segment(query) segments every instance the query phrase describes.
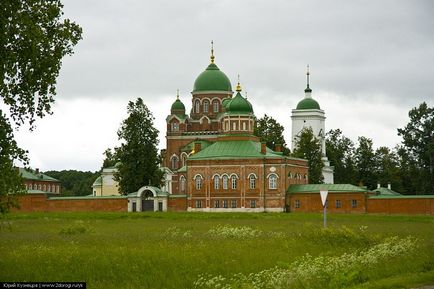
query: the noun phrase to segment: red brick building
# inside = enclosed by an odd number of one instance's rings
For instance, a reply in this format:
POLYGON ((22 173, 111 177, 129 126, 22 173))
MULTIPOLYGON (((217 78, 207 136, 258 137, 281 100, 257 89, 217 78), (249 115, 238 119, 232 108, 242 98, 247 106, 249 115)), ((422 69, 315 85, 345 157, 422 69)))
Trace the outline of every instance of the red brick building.
POLYGON ((258 138, 253 135, 256 120, 251 102, 241 95, 241 87, 238 83, 234 97, 229 79, 215 64, 212 49, 210 65, 195 79, 191 101, 192 107, 190 115, 186 114, 185 106, 178 97, 172 105, 170 113, 167 118, 167 144, 164 156, 163 165, 173 173, 170 186, 172 195, 186 196, 187 202, 187 209, 191 211, 283 211, 285 207, 285 191, 289 184, 306 184, 308 179, 308 168, 306 160, 284 156, 279 147, 274 151, 261 144, 258 138))
POLYGON ((56 179, 41 173, 39 170, 40 169, 30 170, 22 168, 19 168, 19 171, 24 181, 25 187, 28 193, 43 193, 56 194, 60 194, 61 186, 61 182, 56 179))

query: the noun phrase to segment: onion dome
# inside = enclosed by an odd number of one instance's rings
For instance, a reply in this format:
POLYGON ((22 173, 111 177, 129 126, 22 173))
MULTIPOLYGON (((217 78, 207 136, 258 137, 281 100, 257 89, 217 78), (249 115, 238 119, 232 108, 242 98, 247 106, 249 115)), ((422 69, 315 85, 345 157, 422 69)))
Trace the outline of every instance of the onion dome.
POLYGON ((310 75, 309 66, 307 66, 307 74, 306 72, 307 78, 307 86, 305 90, 305 98, 298 103, 296 109, 301 109, 299 110, 306 109, 320 109, 320 106, 318 102, 312 98, 311 94, 312 92, 312 90, 309 85, 309 77, 310 75))
POLYGON ((228 77, 222 72, 214 62, 215 57, 213 53, 213 46, 211 52, 211 62, 207 68, 197 77, 194 83, 193 92, 210 91, 223 91, 227 92, 232 90, 230 81, 228 77))
POLYGON ((316 101, 312 98, 306 98, 302 100, 297 104, 297 105, 296 109, 320 109, 320 106, 317 101, 316 101))
POLYGON ((226 105, 226 112, 232 114, 248 114, 252 113, 253 115, 253 109, 251 103, 245 98, 241 95, 241 87, 239 83, 239 81, 237 87, 237 92, 236 96, 231 99, 226 105))
POLYGON ((172 104, 171 109, 171 113, 173 114, 180 113, 184 114, 185 112, 185 107, 181 100, 179 98, 179 91, 178 89, 177 96, 177 97, 174 103, 172 104))

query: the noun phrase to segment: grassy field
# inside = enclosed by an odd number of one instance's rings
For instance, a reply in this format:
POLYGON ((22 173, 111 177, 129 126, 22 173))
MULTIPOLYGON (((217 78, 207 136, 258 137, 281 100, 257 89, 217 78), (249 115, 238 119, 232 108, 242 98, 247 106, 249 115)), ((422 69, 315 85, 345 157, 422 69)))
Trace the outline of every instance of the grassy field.
POLYGON ((410 288, 425 285, 434 285, 434 217, 428 216, 328 215, 328 230, 322 229, 322 214, 179 213, 43 213, 21 214, 15 213, 0 219, 0 281, 86 281, 88 288, 410 288))

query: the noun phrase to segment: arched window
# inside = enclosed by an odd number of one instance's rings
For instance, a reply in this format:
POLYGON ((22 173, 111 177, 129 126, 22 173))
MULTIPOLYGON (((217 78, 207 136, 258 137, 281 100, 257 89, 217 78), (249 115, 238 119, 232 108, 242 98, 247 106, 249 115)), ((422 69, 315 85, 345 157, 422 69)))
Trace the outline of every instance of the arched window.
POLYGON ((223 189, 228 189, 228 176, 224 175, 226 176, 223 176, 222 181, 223 179, 223 189))
POLYGON ((233 130, 236 130, 236 122, 233 122, 233 130))
POLYGON ((218 100, 214 100, 213 103, 213 112, 217 113, 219 110, 219 102, 218 100))
POLYGON ((42 190, 42 187, 40 183, 38 186, 38 190, 42 190))
POLYGON ((206 99, 203 103, 203 109, 204 113, 208 113, 209 109, 209 103, 206 99))
POLYGON ((172 122, 172 131, 176 132, 179 131, 179 123, 177 122, 172 122))
POLYGON ((43 191, 46 191, 46 185, 44 183, 43 187, 43 191))
POLYGON ((186 153, 182 153, 181 156, 182 167, 183 166, 185 166, 186 158, 187 158, 187 154, 186 153))
POLYGON ((184 176, 181 176, 180 181, 181 179, 181 184, 180 189, 181 187, 181 192, 185 192, 186 186, 186 180, 184 176))
POLYGON ((195 178, 196 191, 197 190, 201 190, 202 186, 202 177, 199 175, 198 174, 195 178))
POLYGON ((249 185, 250 189, 255 189, 256 185, 256 178, 254 174, 251 174, 249 177, 249 185))
POLYGON ((232 189, 236 189, 237 187, 237 180, 236 176, 232 176, 231 181, 232 185, 232 189))
POLYGON ((217 189, 215 190, 219 189, 219 176, 215 175, 217 176, 214 176, 214 189, 217 189))
POLYGON ((195 105, 195 112, 198 113, 200 112, 200 104, 199 100, 196 100, 195 105))
POLYGON ((269 177, 269 189, 277 189, 277 175, 275 174, 270 174, 269 177))
POLYGON ((243 130, 246 130, 246 122, 243 122, 243 130))
POLYGON ((173 157, 172 155, 171 162, 171 168, 174 169, 178 169, 178 158, 175 154, 173 157))

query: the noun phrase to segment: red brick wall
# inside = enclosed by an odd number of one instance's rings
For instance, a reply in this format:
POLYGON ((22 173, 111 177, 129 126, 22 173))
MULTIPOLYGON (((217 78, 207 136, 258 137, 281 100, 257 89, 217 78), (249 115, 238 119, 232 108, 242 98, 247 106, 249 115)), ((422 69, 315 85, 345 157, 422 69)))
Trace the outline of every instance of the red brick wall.
MULTIPOLYGON (((328 205, 327 212, 336 213, 365 213, 367 209, 366 204, 365 193, 333 193, 329 192, 328 197, 328 205), (357 200, 357 205, 354 209, 352 206, 352 200, 357 200), (336 201, 339 200, 341 207, 339 208, 336 207, 336 201)), ((290 212, 323 212, 323 208, 320 195, 319 193, 298 193, 296 194, 292 194, 287 197, 287 205, 290 212), (298 200, 300 204, 300 208, 296 208, 296 203, 298 200)))
POLYGON ((14 211, 30 212, 35 211, 56 212, 71 211, 111 211, 126 212, 128 200, 125 198, 112 198, 90 199, 54 199, 56 200, 47 199, 46 195, 27 194, 27 195, 18 196, 18 200, 20 205, 20 209, 14 209, 14 211))
POLYGON ((187 197, 183 198, 171 198, 169 197, 167 206, 167 210, 170 211, 186 211, 187 209, 187 197))
POLYGON ((374 213, 397 214, 427 214, 434 215, 434 198, 398 198, 394 199, 368 199, 367 205, 368 209, 368 213, 374 213))

